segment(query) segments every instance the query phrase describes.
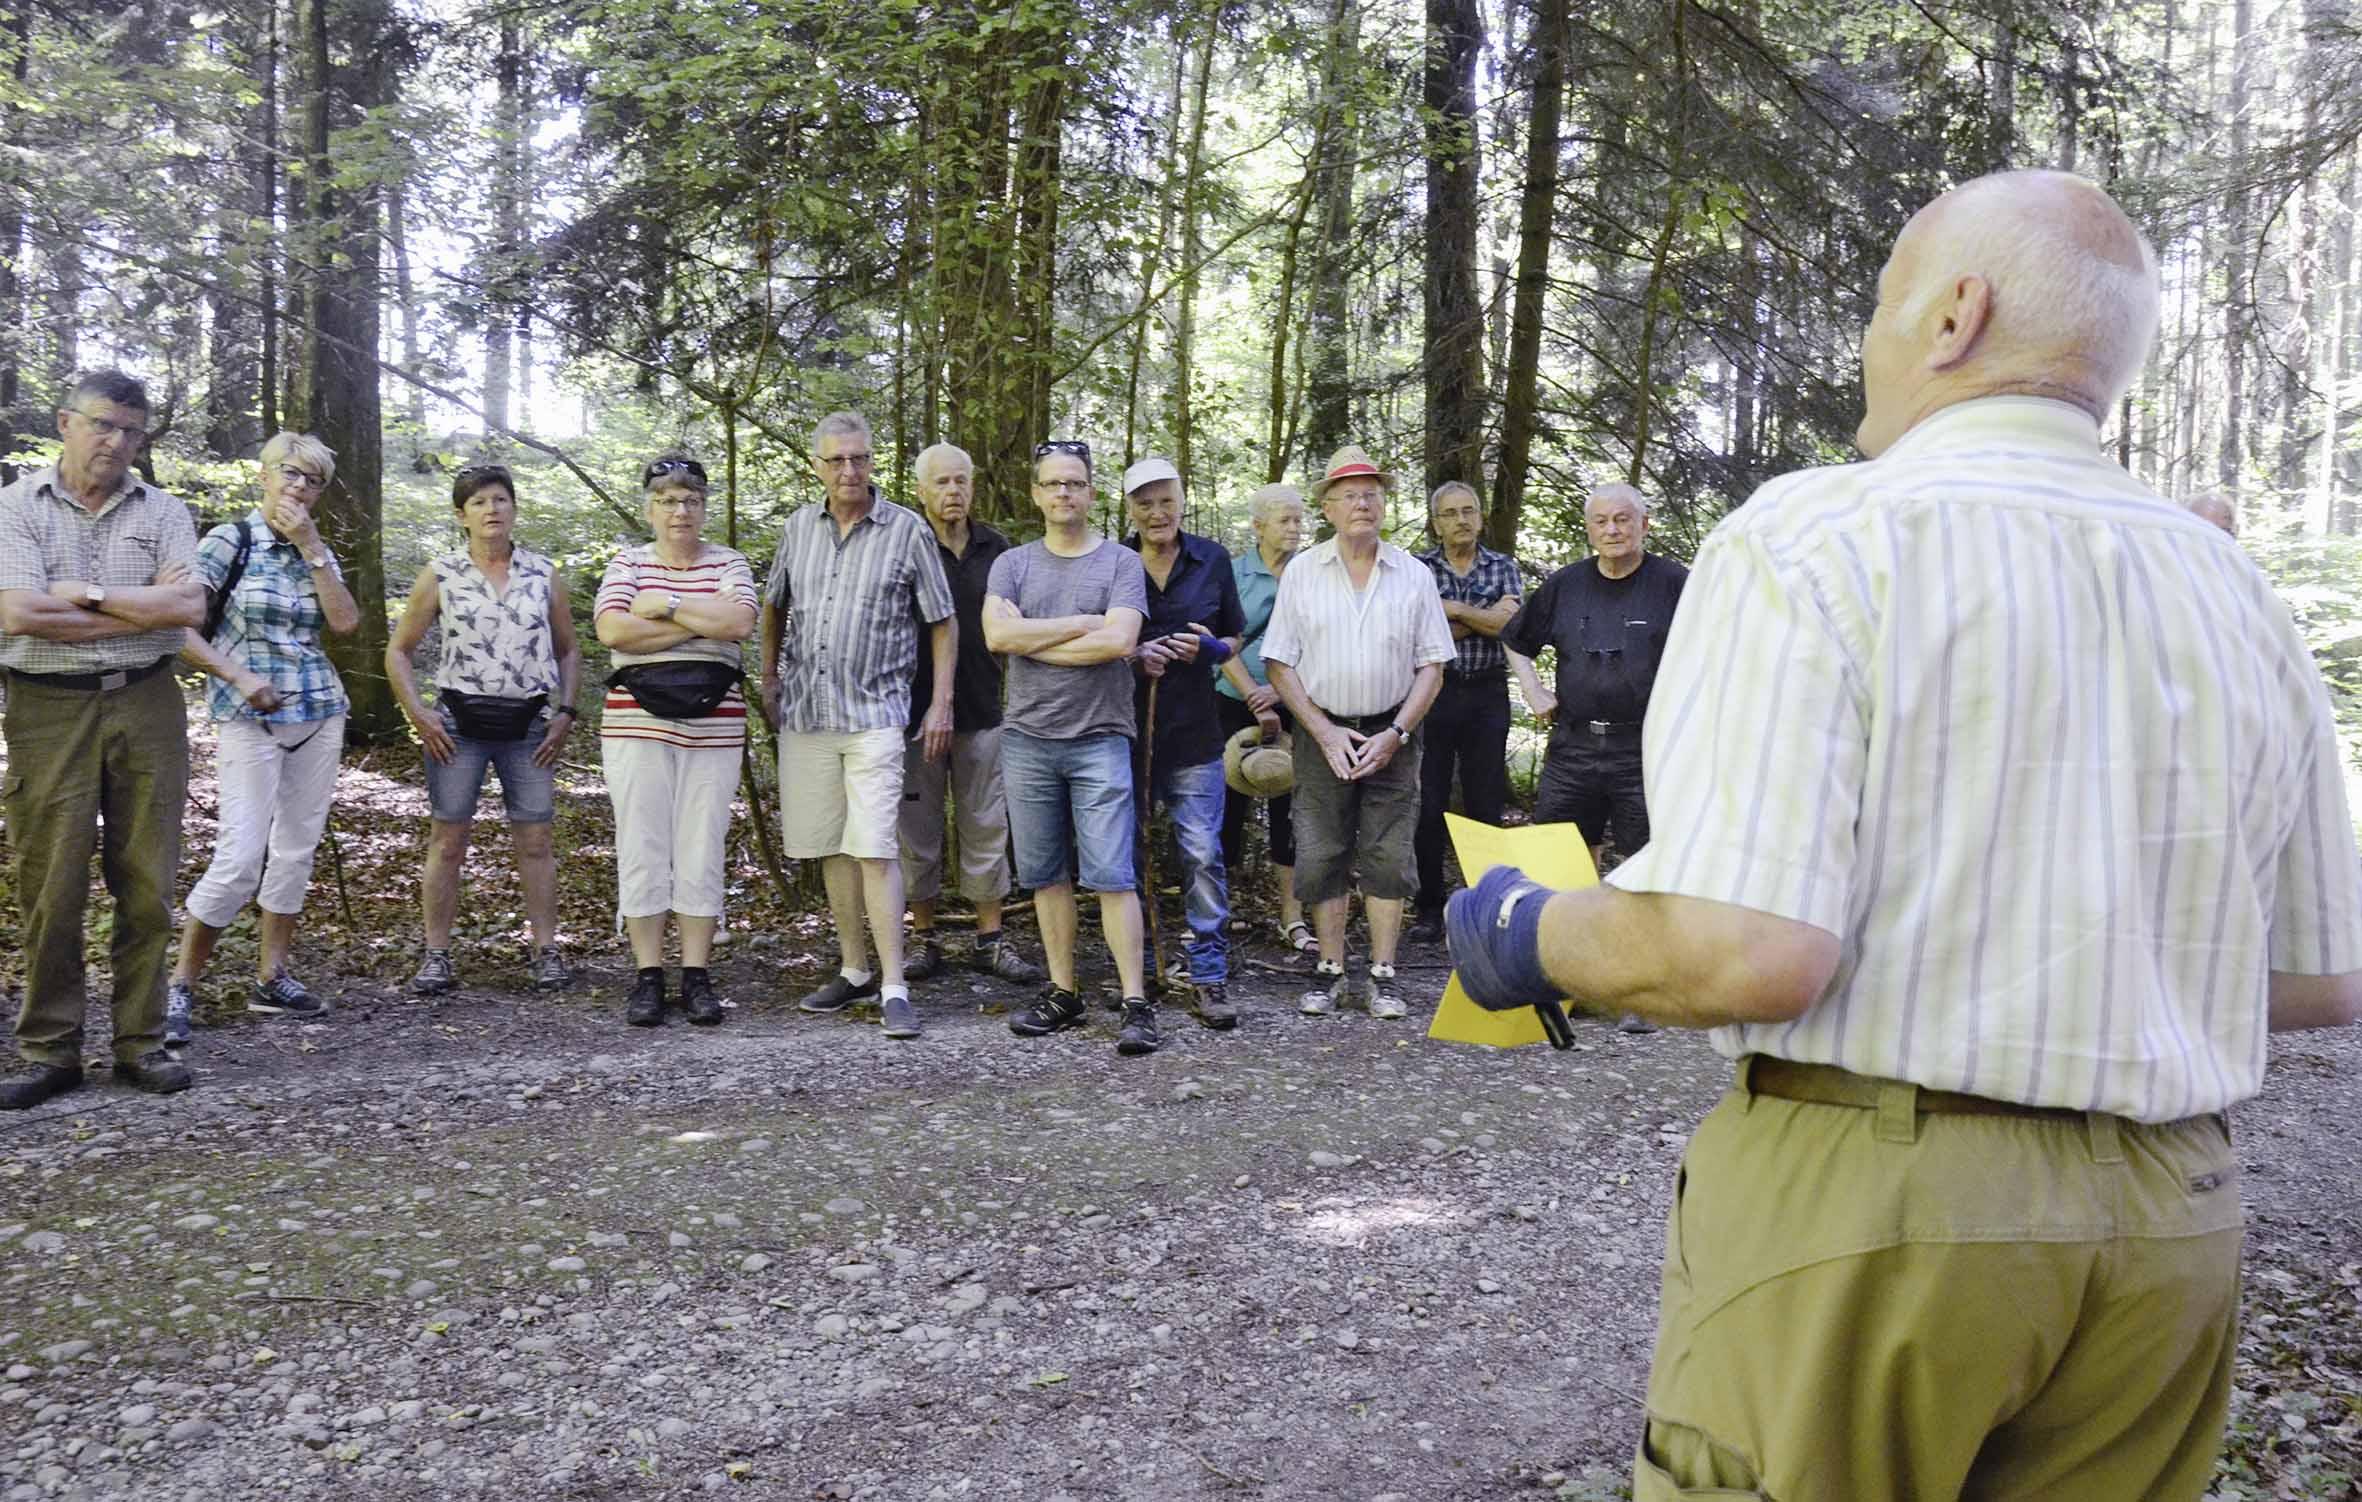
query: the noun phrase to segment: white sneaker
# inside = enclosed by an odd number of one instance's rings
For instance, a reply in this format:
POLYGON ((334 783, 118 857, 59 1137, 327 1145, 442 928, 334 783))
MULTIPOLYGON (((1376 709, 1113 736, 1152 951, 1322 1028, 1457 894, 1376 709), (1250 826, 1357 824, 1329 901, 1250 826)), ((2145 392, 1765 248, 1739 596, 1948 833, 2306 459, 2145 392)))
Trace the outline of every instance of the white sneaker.
POLYGON ((1343 964, 1325 960, 1318 961, 1315 970, 1316 979, 1330 981, 1328 985, 1304 992, 1300 1002, 1300 1013, 1310 1016, 1325 1016, 1333 1014, 1350 987, 1343 964))
POLYGON ((1395 967, 1390 964, 1372 964, 1368 972, 1370 986, 1368 1009, 1373 1018, 1381 1020, 1400 1020, 1406 1016, 1406 1006, 1395 989, 1395 967))

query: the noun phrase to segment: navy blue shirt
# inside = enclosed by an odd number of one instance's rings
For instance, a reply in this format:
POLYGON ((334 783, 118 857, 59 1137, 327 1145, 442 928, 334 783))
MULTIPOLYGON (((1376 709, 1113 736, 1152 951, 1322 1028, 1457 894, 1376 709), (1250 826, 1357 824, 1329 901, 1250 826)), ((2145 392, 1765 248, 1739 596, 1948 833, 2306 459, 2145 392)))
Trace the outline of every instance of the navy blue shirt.
MULTIPOLYGON (((1188 629, 1192 622, 1207 628, 1218 638, 1237 638, 1245 632, 1245 619, 1229 554, 1212 540, 1185 533, 1179 535, 1179 554, 1163 588, 1150 570, 1147 579, 1148 610, 1139 636, 1142 643, 1188 629)), ((1159 763, 1172 766, 1193 766, 1220 758, 1225 740, 1214 687, 1219 670, 1203 652, 1194 662, 1171 662, 1162 676, 1151 753, 1159 763)), ((1148 685, 1153 681, 1142 675, 1136 684, 1136 706, 1141 724, 1146 725, 1148 685)), ((1140 550, 1137 534, 1125 539, 1125 546, 1140 550)))
MULTIPOLYGON (((970 521, 967 551, 955 556, 937 537, 936 546, 954 600, 957 634, 953 692, 954 732, 961 735, 998 727, 1002 721, 1003 663, 985 644, 981 619, 987 584, 994 561, 1014 546, 1005 535, 982 523, 970 521)), ((933 699, 933 666, 931 645, 922 631, 914 676, 907 734, 915 739, 933 699)))

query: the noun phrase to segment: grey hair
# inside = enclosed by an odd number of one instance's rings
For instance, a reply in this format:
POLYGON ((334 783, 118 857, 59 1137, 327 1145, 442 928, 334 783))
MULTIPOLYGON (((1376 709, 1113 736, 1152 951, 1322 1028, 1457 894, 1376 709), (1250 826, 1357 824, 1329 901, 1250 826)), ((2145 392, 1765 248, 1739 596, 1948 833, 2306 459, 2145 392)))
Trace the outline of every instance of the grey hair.
POLYGON ((1456 480, 1447 480, 1435 488, 1428 498, 1428 507, 1431 517, 1436 506, 1448 496, 1457 493, 1465 493, 1478 504, 1479 510, 1483 509, 1483 498, 1476 488, 1467 482, 1456 480))
POLYGON ((973 473, 974 465, 971 456, 963 449, 947 442, 939 442, 924 449, 918 454, 914 463, 914 474, 919 483, 924 484, 933 476, 954 465, 966 465, 973 473))
POLYGON ((841 410, 826 415, 816 424, 813 433, 813 450, 816 456, 823 442, 831 436, 858 434, 864 441, 874 441, 867 419, 859 413, 848 410, 841 410))
POLYGON ((152 412, 148 394, 143 383, 119 370, 109 368, 92 370, 80 374, 66 395, 63 405, 70 408, 86 396, 146 413, 152 412))
POLYGON ((258 462, 266 471, 271 467, 291 460, 311 470, 317 471, 323 488, 333 480, 336 468, 334 451, 314 435, 290 431, 281 431, 268 440, 260 451, 258 462))
POLYGON ((1250 520, 1258 522, 1271 518, 1282 506, 1289 505, 1304 509, 1306 502, 1303 493, 1298 487, 1281 482, 1275 482, 1259 488, 1250 495, 1250 520))
POLYGON ((1591 501, 1603 499, 1616 499, 1629 500, 1644 519, 1652 515, 1652 506, 1647 496, 1636 487, 1624 482, 1608 482, 1591 489, 1585 501, 1585 511, 1591 501))
POLYGON ((2114 405, 2140 370, 2159 326, 2161 294, 2154 249, 2102 189, 2076 174, 2032 169, 1989 174, 1954 190, 1945 225, 1926 248, 1908 317, 1918 317, 1962 275, 1982 276, 1992 291, 1991 327, 1997 340, 2071 351, 2088 361, 2105 388, 2090 393, 2102 410, 2114 405), (2111 258, 2086 235, 2077 235, 2072 217, 2081 210, 2058 200, 2056 195, 2086 191, 2106 204, 2105 216, 2130 232, 2137 264, 2111 258), (2054 201, 2031 210, 2023 202, 2027 188, 2047 189, 2054 201), (1996 199, 2018 198, 2003 212, 1996 199))

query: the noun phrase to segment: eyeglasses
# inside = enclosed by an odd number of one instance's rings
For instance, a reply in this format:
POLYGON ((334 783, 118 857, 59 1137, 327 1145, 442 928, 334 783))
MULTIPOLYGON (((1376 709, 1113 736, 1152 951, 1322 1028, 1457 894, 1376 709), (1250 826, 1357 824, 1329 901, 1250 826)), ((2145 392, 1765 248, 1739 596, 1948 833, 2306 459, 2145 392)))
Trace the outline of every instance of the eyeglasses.
POLYGON ((816 456, 816 462, 825 468, 854 470, 867 469, 873 463, 874 455, 870 453, 861 453, 848 455, 826 456, 816 456))
POLYGON ((686 510, 702 509, 708 502, 704 495, 688 492, 676 491, 648 497, 649 503, 658 507, 668 506, 686 510))
POLYGON ((1045 481, 1038 480, 1034 482, 1036 488, 1060 493, 1088 493, 1091 488, 1091 482, 1086 479, 1061 479, 1045 481))
POLYGON ((314 489, 323 488, 327 482, 325 477, 313 473, 293 464, 284 464, 279 467, 279 473, 283 483, 290 484, 300 483, 314 489))
POLYGON ((126 437, 135 445, 145 439, 148 430, 141 426, 120 424, 76 409, 67 409, 88 423, 102 441, 110 440, 120 435, 126 437))
POLYGON ((645 487, 660 477, 668 474, 685 473, 692 476, 702 485, 708 481, 707 472, 699 461, 686 458, 667 458, 652 461, 644 468, 641 483, 645 487))

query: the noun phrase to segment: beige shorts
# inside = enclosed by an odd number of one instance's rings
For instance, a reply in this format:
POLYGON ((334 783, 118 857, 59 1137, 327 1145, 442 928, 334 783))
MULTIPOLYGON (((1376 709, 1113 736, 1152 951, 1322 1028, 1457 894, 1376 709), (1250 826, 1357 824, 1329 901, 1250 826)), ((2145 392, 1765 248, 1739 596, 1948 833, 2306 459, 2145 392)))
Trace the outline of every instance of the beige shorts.
POLYGON ((785 856, 794 859, 813 859, 842 854, 864 859, 897 859, 899 852, 898 819, 903 783, 904 731, 898 727, 853 732, 786 733, 781 736, 779 779, 785 856))

